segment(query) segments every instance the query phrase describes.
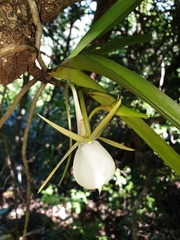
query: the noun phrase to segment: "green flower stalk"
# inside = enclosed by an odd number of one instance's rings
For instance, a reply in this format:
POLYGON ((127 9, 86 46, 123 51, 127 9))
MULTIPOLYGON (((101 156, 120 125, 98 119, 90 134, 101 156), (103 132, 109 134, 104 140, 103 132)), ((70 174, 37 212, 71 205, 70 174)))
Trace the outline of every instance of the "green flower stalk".
POLYGON ((73 170, 74 176, 78 184, 85 188, 90 189, 98 189, 99 193, 101 192, 102 186, 112 178, 114 174, 115 170, 115 165, 114 161, 111 156, 103 146, 102 146, 97 139, 99 139, 113 146, 126 150, 133 151, 133 149, 127 147, 121 144, 115 142, 111 140, 106 139, 100 136, 102 132, 117 111, 121 104, 121 100, 116 101, 111 107, 112 109, 95 129, 92 133, 91 130, 87 114, 83 97, 82 92, 79 95, 81 105, 80 107, 79 101, 75 87, 69 83, 68 84, 73 93, 77 123, 77 127, 78 135, 66 129, 61 127, 45 118, 39 115, 40 117, 57 130, 72 139, 76 141, 75 143, 69 150, 62 159, 53 170, 45 181, 40 188, 38 192, 40 192, 42 189, 54 174, 55 172, 65 159, 77 148, 74 159, 73 164, 73 170))

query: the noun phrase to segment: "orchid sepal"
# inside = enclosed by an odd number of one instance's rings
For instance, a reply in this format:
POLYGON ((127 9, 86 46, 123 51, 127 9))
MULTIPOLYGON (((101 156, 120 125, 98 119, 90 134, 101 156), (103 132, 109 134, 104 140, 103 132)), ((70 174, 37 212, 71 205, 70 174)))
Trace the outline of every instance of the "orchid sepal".
POLYGON ((79 143, 77 141, 67 152, 61 160, 51 172, 41 186, 38 191, 38 193, 41 192, 41 191, 51 178, 60 166, 69 155, 78 147, 79 143))
POLYGON ((74 140, 78 142, 87 142, 87 144, 90 140, 91 139, 85 138, 79 135, 64 128, 52 122, 39 114, 38 114, 42 119, 54 128, 60 132, 68 137, 73 139, 74 140))
POLYGON ((115 104, 111 110, 101 122, 92 133, 90 137, 93 141, 93 139, 97 139, 100 135, 109 122, 115 114, 117 111, 121 103, 121 99, 119 99, 115 104))
POLYGON ((135 151, 135 150, 124 145, 111 140, 103 137, 99 137, 98 139, 114 147, 128 151, 135 151))

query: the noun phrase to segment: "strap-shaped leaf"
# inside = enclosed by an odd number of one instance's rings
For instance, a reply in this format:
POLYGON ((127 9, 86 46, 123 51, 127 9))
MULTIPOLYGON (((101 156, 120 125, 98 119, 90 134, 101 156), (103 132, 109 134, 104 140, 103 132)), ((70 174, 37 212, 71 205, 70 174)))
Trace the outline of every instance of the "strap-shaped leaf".
MULTIPOLYGON (((112 105, 116 100, 113 96, 107 93, 105 93, 94 91, 89 91, 86 89, 82 89, 87 93, 95 100, 101 104, 101 110, 110 111, 112 109, 112 105)), ((123 116, 132 117, 147 118, 147 115, 144 113, 138 112, 122 104, 121 104, 119 108, 116 113, 116 115, 123 116)))
POLYGON ((102 17, 98 19, 98 20, 90 29, 80 41, 74 50, 69 57, 73 57, 80 53, 80 52, 94 40, 98 37, 104 34, 110 30, 120 22, 131 13, 131 11, 135 9, 142 1, 143 0, 118 0, 109 10, 104 13, 102 17))
MULTIPOLYGON (((105 92, 105 90, 96 82, 86 74, 76 69, 67 67, 63 65, 60 65, 60 66, 54 69, 50 72, 48 74, 59 80, 66 80, 75 83, 77 86, 84 87, 96 90, 97 91, 105 92)), ((66 62, 62 63, 65 64, 66 64, 66 62)))
MULTIPOLYGON (((90 94, 94 96, 92 96, 94 99, 99 98, 101 97, 97 96, 97 91, 99 92, 106 93, 106 90, 102 87, 95 81, 87 75, 81 71, 71 67, 67 67, 66 65, 67 65, 69 60, 68 60, 63 63, 63 64, 49 72, 50 75, 59 80, 63 80, 63 79, 71 82, 81 87, 85 87, 84 91, 88 92, 90 94), (91 90, 95 90, 94 92, 91 90), (90 88, 90 93, 89 91, 90 88)), ((119 115, 125 116, 140 117, 146 117, 146 115, 142 113, 140 113, 129 108, 122 104, 121 105, 118 111, 119 115)), ((103 105, 110 105, 112 104, 111 100, 108 104, 106 104, 105 99, 102 102, 98 101, 103 105)), ((111 98, 110 94, 109 97, 110 98, 111 98)), ((115 98, 114 101, 116 100, 115 98)))
POLYGON ((146 42, 148 42, 152 39, 152 35, 150 34, 145 34, 143 35, 139 35, 124 37, 118 37, 114 39, 104 43, 102 43, 99 45, 93 45, 87 48, 83 51, 82 52, 83 54, 86 53, 96 54, 101 55, 105 55, 112 52, 116 50, 118 50, 126 46, 135 45, 133 44, 138 44, 146 42))
POLYGON ((80 55, 73 58, 69 60, 68 66, 70 66, 79 69, 95 72, 104 76, 114 81, 123 87, 127 89, 140 98, 149 104, 161 114, 165 118, 170 121, 173 125, 180 129, 180 106, 168 96, 162 92, 152 84, 134 72, 111 60, 101 56, 88 54, 86 55, 80 55))
POLYGON ((157 154, 158 152, 159 157, 161 157, 165 162, 167 164, 177 173, 180 175, 180 157, 167 143, 142 120, 138 118, 135 118, 121 117, 123 121, 124 121, 142 138, 157 154))

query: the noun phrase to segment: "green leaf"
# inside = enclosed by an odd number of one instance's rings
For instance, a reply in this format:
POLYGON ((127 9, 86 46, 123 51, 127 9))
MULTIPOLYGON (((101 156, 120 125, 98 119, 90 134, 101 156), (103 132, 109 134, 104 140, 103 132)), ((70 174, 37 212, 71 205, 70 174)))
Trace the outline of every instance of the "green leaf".
POLYGON ((122 48, 126 46, 137 44, 145 42, 149 42, 152 38, 152 35, 150 34, 143 34, 145 35, 140 35, 125 37, 118 37, 114 39, 104 43, 102 43, 99 45, 91 46, 82 51, 83 55, 85 53, 87 53, 102 55, 106 55, 106 54, 122 48))
POLYGON ((164 160, 166 164, 170 166, 174 171, 180 175, 180 157, 164 140, 155 132, 142 120, 138 118, 135 118, 121 117, 123 121, 127 123, 146 143, 164 160))
MULTIPOLYGON (((76 69, 60 65, 60 66, 54 69, 50 72, 48 74, 59 80, 66 80, 76 84, 77 86, 84 87, 92 89, 103 92, 105 92, 105 90, 96 82, 92 79, 86 74, 76 69)), ((66 62, 62 63, 65 64, 65 63, 66 62)))
POLYGON ((104 76, 114 81, 123 87, 127 89, 140 98, 151 105, 155 109, 165 118, 171 122, 175 126, 180 130, 180 106, 174 101, 169 97, 149 82, 134 72, 133 72, 119 64, 109 59, 96 55, 85 55, 80 55, 70 59, 65 63, 69 65, 68 66, 83 70, 95 72, 104 76))
POLYGON ((87 46, 94 40, 98 37, 104 34, 110 30, 120 22, 131 13, 131 11, 135 9, 142 1, 143 0, 119 0, 107 11, 103 14, 101 18, 99 18, 97 22, 93 25, 92 25, 90 29, 80 41, 74 50, 69 57, 69 58, 73 57, 77 55, 87 46))
MULTIPOLYGON (((106 104, 105 98, 101 101, 100 93, 106 93, 107 95, 109 94, 105 92, 107 91, 102 87, 95 81, 89 77, 89 76, 82 72, 78 70, 71 67, 68 67, 65 65, 69 63, 65 61, 63 64, 49 72, 49 76, 50 75, 59 80, 61 80, 63 79, 71 82, 76 84, 76 85, 81 87, 85 87, 84 91, 91 95, 91 96, 103 105, 111 105, 112 104, 111 100, 108 104, 106 104), (91 90, 95 90, 94 92, 91 90), (96 93, 99 92, 99 94, 96 93)), ((137 117, 146 117, 146 115, 135 111, 121 104, 121 105, 118 111, 119 115, 137 117)), ((113 98, 115 102, 117 100, 109 95, 109 99, 113 98)))

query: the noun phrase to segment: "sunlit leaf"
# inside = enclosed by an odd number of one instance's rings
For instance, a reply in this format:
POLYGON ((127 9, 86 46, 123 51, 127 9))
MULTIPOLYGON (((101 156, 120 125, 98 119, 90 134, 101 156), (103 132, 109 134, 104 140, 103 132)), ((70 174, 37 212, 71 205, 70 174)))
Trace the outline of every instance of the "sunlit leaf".
POLYGON ((90 29, 80 41, 74 50, 69 57, 73 57, 80 53, 86 46, 98 37, 104 34, 110 30, 120 22, 131 13, 131 11, 135 9, 142 1, 143 0, 119 0, 108 10, 103 14, 101 18, 98 19, 98 20, 90 29))
POLYGON ((104 43, 102 43, 99 45, 97 45, 89 47, 83 51, 83 55, 85 53, 89 53, 101 55, 105 55, 108 53, 110 53, 116 50, 118 50, 126 46, 135 45, 133 44, 138 44, 150 41, 152 37, 152 35, 150 34, 146 34, 142 35, 133 36, 123 37, 118 37, 114 39, 104 43))
POLYGON ((138 118, 134 118, 122 117, 123 120, 140 136, 165 162, 167 164, 177 173, 180 175, 180 157, 167 143, 142 120, 138 118))
MULTIPOLYGON (((52 70, 52 71, 48 73, 55 78, 61 81, 63 79, 75 84, 78 86, 86 88, 83 90, 88 93, 93 98, 103 105, 111 105, 112 101, 111 101, 113 98, 113 103, 116 99, 106 92, 106 90, 102 87, 94 80, 84 73, 78 70, 71 67, 66 67, 66 62, 64 62, 62 67, 62 65, 52 70), (106 97, 103 97, 99 94, 102 93, 106 94, 106 97), (94 90, 96 91, 91 91, 94 90)), ((146 117, 146 115, 142 113, 140 113, 129 108, 122 104, 121 105, 118 111, 118 114, 123 116, 142 117, 146 117)))
POLYGON ((165 118, 170 121, 173 125, 180 129, 180 106, 168 96, 162 92, 152 84, 134 72, 111 60, 97 55, 92 55, 80 55, 76 57, 69 60, 69 66, 79 69, 95 72, 109 78, 128 90, 148 103, 155 109, 165 118))

